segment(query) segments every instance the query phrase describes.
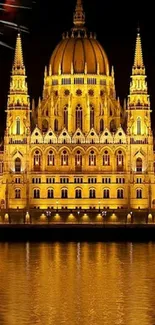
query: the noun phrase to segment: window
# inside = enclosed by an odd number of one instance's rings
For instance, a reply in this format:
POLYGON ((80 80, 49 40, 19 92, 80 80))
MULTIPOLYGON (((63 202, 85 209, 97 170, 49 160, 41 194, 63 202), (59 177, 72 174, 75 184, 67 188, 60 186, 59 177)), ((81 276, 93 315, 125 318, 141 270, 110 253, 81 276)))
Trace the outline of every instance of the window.
POLYGON ((117 168, 119 169, 120 168, 121 169, 124 165, 124 157, 122 151, 118 151, 117 156, 117 168))
POLYGON ((136 192, 136 197, 137 199, 141 199, 142 197, 142 189, 137 189, 136 192))
POLYGON ((48 122, 45 118, 42 122, 42 130, 43 132, 47 132, 48 128, 48 122))
POLYGON ((15 199, 20 199, 21 197, 21 190, 19 189, 15 189, 15 199))
POLYGON ((121 184, 125 183, 125 178, 116 178, 116 183, 121 184))
POLYGON ((97 178, 95 177, 93 178, 88 178, 88 183, 97 183, 97 178))
POLYGON ((110 193, 109 189, 104 189, 103 192, 103 198, 107 198, 105 199, 110 198, 110 193))
POLYGON ((142 183, 142 178, 137 178, 136 181, 138 183, 142 183))
POLYGON ((56 118, 54 121, 54 131, 57 132, 58 130, 58 120, 56 118))
POLYGON ((34 154, 34 166, 36 167, 40 167, 41 165, 41 155, 39 151, 37 149, 34 154))
POLYGON ((3 173, 3 161, 0 161, 0 174, 3 173))
POLYGON ((33 198, 38 199, 40 198, 40 190, 38 189, 34 189, 33 194, 33 198))
POLYGON ((81 167, 82 165, 82 155, 80 151, 79 150, 76 152, 75 159, 75 166, 77 167, 81 167))
POLYGON ((21 179, 19 178, 15 178, 15 183, 21 184, 19 183, 21 183, 21 179))
POLYGON ((83 178, 81 177, 75 177, 74 179, 74 183, 83 183, 83 178))
POLYGON ((67 84, 71 84, 71 79, 69 78, 62 78, 62 83, 63 85, 67 84))
POLYGON ((103 157, 103 166, 110 166, 110 156, 107 150, 105 150, 103 157))
POLYGON ((89 166, 96 166, 96 156, 94 151, 91 151, 89 154, 89 166))
POLYGON ((15 161, 15 171, 16 173, 20 173, 21 171, 21 159, 20 158, 16 158, 15 161))
POLYGON ((89 192, 89 198, 96 198, 96 193, 95 189, 90 189, 89 192))
POLYGON ((46 179, 46 183, 51 184, 51 183, 55 183, 55 178, 49 177, 47 178, 46 179))
POLYGON ((41 178, 32 178, 32 183, 36 184, 40 184, 41 182, 41 178))
POLYGON ((142 171, 142 159, 141 158, 137 158, 136 163, 136 171, 141 173, 142 171))
POLYGON ((100 131, 101 133, 104 129, 104 120, 102 118, 100 121, 100 131))
POLYGON ((67 130, 68 128, 68 106, 67 104, 64 108, 64 125, 67 130))
POLYGON ((66 150, 64 150, 61 155, 61 166, 68 166, 68 154, 66 150))
POLYGON ((61 177, 60 179, 60 183, 69 183, 69 178, 67 177, 61 177))
POLYGON ((47 198, 52 198, 50 199, 54 198, 54 193, 53 189, 48 189, 47 194, 47 198))
POLYGON ((84 84, 84 78, 74 78, 74 84, 84 84))
POLYGON ((139 116, 137 119, 137 135, 141 135, 141 120, 139 116))
POLYGON ((48 154, 47 161, 48 166, 54 166, 55 164, 55 159, 54 154, 52 150, 50 150, 48 154))
POLYGON ((111 183, 111 178, 107 177, 106 178, 102 178, 102 183, 111 183))
POLYGON ((87 84, 96 84, 96 78, 87 78, 87 84))
POLYGON ((92 104, 90 104, 90 129, 94 127, 94 108, 92 104))
POLYGON ((82 193, 81 189, 76 189, 75 192, 75 198, 80 198, 78 199, 82 198, 82 193))
POLYGON ((61 192, 61 198, 68 198, 68 190, 66 189, 62 189, 61 192))
POLYGON ((82 116, 83 118, 82 113, 82 108, 80 104, 78 104, 76 108, 76 129, 79 128, 82 130, 83 125, 82 116))
POLYGON ((117 198, 119 199, 123 199, 124 197, 124 193, 123 189, 118 189, 117 192, 117 198))
POLYGON ((16 134, 19 135, 20 135, 20 119, 21 118, 17 117, 16 122, 16 134))

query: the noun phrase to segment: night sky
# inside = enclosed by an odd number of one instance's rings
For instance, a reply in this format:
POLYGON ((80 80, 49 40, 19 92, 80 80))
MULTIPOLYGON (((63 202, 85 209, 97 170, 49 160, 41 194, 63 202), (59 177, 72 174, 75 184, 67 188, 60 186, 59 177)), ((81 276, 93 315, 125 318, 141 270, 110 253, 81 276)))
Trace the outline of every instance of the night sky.
MULTIPOLYGON (((138 24, 140 27, 144 58, 148 80, 149 93, 151 97, 152 115, 152 125, 155 130, 155 94, 154 90, 155 84, 155 21, 153 3, 152 1, 144 2, 145 7, 141 1, 124 1, 84 0, 84 7, 86 15, 86 25, 89 30, 97 33, 97 38, 100 42, 108 55, 110 65, 114 65, 115 72, 117 97, 118 95, 123 103, 124 97, 128 96, 130 78, 134 56, 135 43, 138 24)), ((76 0, 59 1, 49 0, 45 1, 37 0, 33 5, 30 0, 17 1, 22 5, 30 5, 32 4, 32 11, 24 10, 19 10, 6 13, 0 12, 1 19, 6 19, 19 24, 27 26, 31 34, 22 34, 24 57, 28 79, 29 95, 37 100, 42 93, 44 68, 48 63, 51 55, 55 47, 60 40, 63 32, 70 29, 73 25, 72 20, 76 0)), ((14 52, 1 46, 0 53, 0 135, 3 135, 5 123, 5 112, 10 78, 10 74, 14 52)), ((3 41, 14 47, 16 38, 17 31, 5 28, 0 24, 0 30, 4 32, 4 36, 0 36, 1 41, 3 41)))

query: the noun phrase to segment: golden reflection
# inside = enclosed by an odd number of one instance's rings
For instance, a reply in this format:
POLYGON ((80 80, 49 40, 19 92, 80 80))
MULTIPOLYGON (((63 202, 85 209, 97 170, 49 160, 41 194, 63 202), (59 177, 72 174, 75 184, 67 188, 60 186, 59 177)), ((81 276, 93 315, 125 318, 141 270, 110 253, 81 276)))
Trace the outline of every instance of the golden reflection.
POLYGON ((155 324, 155 303, 154 299, 155 283, 154 277, 155 271, 155 243, 150 243, 146 244, 122 243, 55 243, 30 243, 16 244, 0 243, 0 254, 1 258, 0 267, 0 324, 5 325, 17 325, 44 324, 48 325, 55 324, 77 325, 81 324, 88 325, 110 325, 114 324, 125 325, 150 325, 155 324))

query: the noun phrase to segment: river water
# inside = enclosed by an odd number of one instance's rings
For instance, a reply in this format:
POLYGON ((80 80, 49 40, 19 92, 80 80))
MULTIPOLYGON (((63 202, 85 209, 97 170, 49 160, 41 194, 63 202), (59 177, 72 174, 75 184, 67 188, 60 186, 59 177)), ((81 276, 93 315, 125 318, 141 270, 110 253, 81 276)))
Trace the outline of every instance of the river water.
POLYGON ((86 325, 155 325, 155 243, 57 243, 0 243, 0 325, 86 325))

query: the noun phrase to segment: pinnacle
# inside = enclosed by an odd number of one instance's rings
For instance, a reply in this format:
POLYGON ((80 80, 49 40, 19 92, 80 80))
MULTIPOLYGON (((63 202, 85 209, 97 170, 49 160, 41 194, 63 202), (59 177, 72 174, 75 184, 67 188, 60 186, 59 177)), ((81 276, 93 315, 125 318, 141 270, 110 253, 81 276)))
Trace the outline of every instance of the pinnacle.
MULTIPOLYGON (((144 71, 145 69, 143 61, 142 47, 141 42, 140 32, 138 28, 138 31, 136 41, 135 56, 134 61, 134 65, 133 67, 136 71, 138 69, 140 73, 140 69, 141 71, 140 75, 141 74, 143 74, 146 72, 144 71)), ((136 73, 134 74, 137 74, 137 72, 135 71, 136 73)))
POLYGON ((21 36, 19 32, 17 36, 16 43, 15 54, 13 67, 14 73, 15 74, 25 74, 24 67, 23 56, 22 47, 21 36), (18 73, 17 72, 18 70, 18 73))
POLYGON ((73 24, 74 22, 75 27, 78 27, 76 28, 84 26, 85 22, 85 14, 83 8, 82 0, 77 0, 75 11, 73 19, 73 24))

